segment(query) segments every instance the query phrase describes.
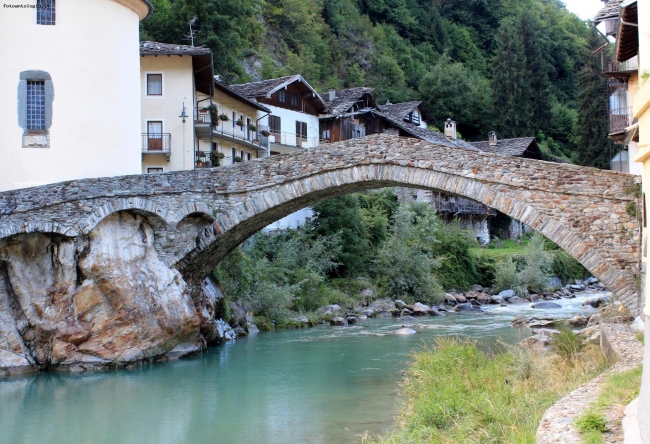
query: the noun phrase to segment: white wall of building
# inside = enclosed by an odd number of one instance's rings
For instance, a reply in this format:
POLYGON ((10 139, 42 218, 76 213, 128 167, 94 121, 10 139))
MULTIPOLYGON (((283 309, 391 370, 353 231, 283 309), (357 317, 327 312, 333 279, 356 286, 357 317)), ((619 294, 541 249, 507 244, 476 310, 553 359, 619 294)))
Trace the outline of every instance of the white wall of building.
POLYGON ((195 97, 193 77, 192 56, 145 56, 140 58, 140 78, 142 109, 142 114, 140 120, 140 133, 147 134, 147 121, 163 121, 163 133, 171 133, 170 142, 171 154, 168 162, 164 154, 154 154, 150 153, 142 154, 142 164, 141 173, 147 173, 148 168, 163 167, 165 172, 194 169, 194 126, 193 113, 195 97), (162 96, 147 96, 147 74, 162 74, 162 96), (180 117, 183 107, 184 102, 187 116, 185 124, 180 117))
MULTIPOLYGON (((319 142, 319 120, 318 115, 314 115, 270 105, 264 105, 271 110, 272 115, 280 117, 281 121, 282 140, 276 141, 275 145, 279 144, 286 145, 290 147, 296 147, 296 121, 307 122, 307 138, 306 142, 302 144, 302 148, 312 148, 318 146, 319 142)), ((269 128, 268 116, 259 121, 262 127, 269 128)), ((295 151, 292 149, 285 151, 280 147, 275 146, 270 149, 273 151, 277 151, 281 153, 295 151)))
POLYGON ((639 152, 636 142, 631 142, 628 144, 629 158, 629 170, 630 174, 639 175, 643 175, 643 164, 639 162, 634 162, 634 160, 637 156, 639 152))
POLYGON ((139 22, 147 6, 140 0, 123 0, 119 2, 108 0, 68 0, 56 2, 56 25, 36 25, 36 10, 31 8, 2 8, 0 15, 0 57, 2 68, 0 72, 0 156, 0 191, 89 177, 112 176, 137 173, 141 172, 140 147, 140 91, 139 22), (18 104, 19 73, 29 70, 45 71, 51 76, 54 96, 48 148, 23 148, 23 128, 19 127, 18 104), (138 10, 130 8, 121 3, 129 3, 138 10))

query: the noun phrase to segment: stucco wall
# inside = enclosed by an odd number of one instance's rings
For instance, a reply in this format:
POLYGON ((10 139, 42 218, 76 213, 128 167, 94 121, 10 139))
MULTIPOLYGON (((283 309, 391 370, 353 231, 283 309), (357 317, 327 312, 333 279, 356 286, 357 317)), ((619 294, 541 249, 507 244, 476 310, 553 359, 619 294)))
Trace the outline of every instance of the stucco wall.
POLYGON ((646 318, 645 348, 644 355, 644 368, 642 384, 640 395, 640 402, 637 414, 639 421, 643 443, 650 444, 650 360, 650 318, 646 318))
MULTIPOLYGON (((217 90, 212 101, 217 105, 219 114, 226 114, 230 119, 225 122, 220 122, 216 128, 214 140, 218 145, 217 150, 226 156, 221 163, 223 165, 229 165, 233 163, 232 158, 232 148, 235 148, 236 156, 241 156, 242 151, 246 154, 250 154, 252 159, 260 157, 264 157, 265 154, 240 143, 229 140, 231 137, 238 138, 248 138, 246 127, 242 128, 236 125, 233 126, 233 110, 236 114, 238 120, 242 115, 244 124, 249 118, 252 124, 258 126, 257 119, 265 114, 250 106, 217 90), (224 138, 219 136, 220 132, 224 134, 224 138)), ((250 138, 254 139, 256 134, 252 133, 250 138)))
MULTIPOLYGON (((272 115, 281 117, 282 143, 291 146, 295 146, 296 121, 307 122, 307 141, 301 146, 304 148, 312 148, 319 145, 319 121, 318 116, 269 105, 265 105, 272 111, 272 115)), ((259 121, 262 127, 269 127, 268 116, 259 121)), ((272 148, 273 151, 277 151, 283 153, 284 151, 276 148, 272 148)))
POLYGON ((139 17, 137 12, 111 0, 70 0, 56 3, 56 26, 37 25, 35 8, 14 9, 4 8, 0 14, 0 58, 2 65, 0 73, 0 135, 0 156, 0 191, 81 178, 133 174, 140 173, 140 98, 138 34, 139 30, 139 17), (23 129, 19 126, 17 105, 19 76, 25 70, 45 70, 52 78, 54 94, 49 148, 22 148, 23 129))
POLYGON ((192 60, 192 56, 141 56, 140 74, 142 104, 141 133, 147 133, 147 121, 163 121, 163 133, 171 134, 170 142, 171 154, 168 162, 164 154, 142 154, 142 173, 146 173, 148 167, 164 167, 165 171, 174 171, 190 169, 194 168, 193 144, 194 138, 193 125, 194 91, 192 60), (162 96, 147 96, 146 79, 147 74, 162 74, 162 96), (188 118, 184 124, 180 117, 184 102, 188 118))

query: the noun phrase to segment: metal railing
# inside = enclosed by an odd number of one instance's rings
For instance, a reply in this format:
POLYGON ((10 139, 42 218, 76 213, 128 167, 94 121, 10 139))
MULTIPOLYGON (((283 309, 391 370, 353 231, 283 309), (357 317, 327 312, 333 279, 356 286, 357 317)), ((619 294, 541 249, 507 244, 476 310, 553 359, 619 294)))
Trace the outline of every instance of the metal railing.
POLYGON ((268 136, 269 143, 273 143, 285 145, 305 148, 309 148, 318 146, 319 142, 319 137, 305 137, 301 135, 294 133, 271 131, 269 138, 268 136))
POLYGON ((602 69, 603 73, 610 73, 629 72, 638 71, 638 57, 634 57, 626 61, 622 62, 618 62, 614 60, 608 56, 603 57, 603 64, 602 69))
POLYGON ((632 119, 631 117, 632 113, 632 107, 624 107, 610 110, 609 116, 610 130, 609 129, 610 134, 613 134, 621 132, 631 125, 632 119))
POLYGON ((171 153, 171 133, 142 133, 141 142, 142 153, 171 153))
POLYGON ((196 123, 204 123, 211 124, 211 120, 210 111, 207 109, 199 109, 199 107, 195 108, 195 117, 194 119, 196 123))
POLYGON ((268 139, 260 134, 258 130, 254 131, 248 126, 243 126, 235 125, 233 128, 232 121, 221 121, 218 125, 213 128, 213 133, 218 136, 219 135, 225 136, 230 138, 247 142, 264 148, 268 147, 268 139))

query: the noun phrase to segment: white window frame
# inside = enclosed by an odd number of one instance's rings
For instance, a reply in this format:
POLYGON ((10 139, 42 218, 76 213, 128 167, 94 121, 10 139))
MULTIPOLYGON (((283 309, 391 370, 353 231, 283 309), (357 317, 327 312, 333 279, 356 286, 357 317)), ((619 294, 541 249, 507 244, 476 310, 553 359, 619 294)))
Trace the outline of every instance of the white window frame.
POLYGON ((152 98, 163 98, 165 93, 165 77, 163 72, 145 72, 144 81, 145 79, 144 85, 145 97, 152 98), (155 75, 161 75, 161 94, 159 95, 150 95, 148 92, 148 77, 150 74, 155 75))
POLYGON ((147 173, 145 174, 151 174, 162 173, 166 172, 166 170, 165 166, 148 166, 146 167, 147 173), (148 171, 153 168, 158 169, 162 169, 162 171, 152 172, 148 171))

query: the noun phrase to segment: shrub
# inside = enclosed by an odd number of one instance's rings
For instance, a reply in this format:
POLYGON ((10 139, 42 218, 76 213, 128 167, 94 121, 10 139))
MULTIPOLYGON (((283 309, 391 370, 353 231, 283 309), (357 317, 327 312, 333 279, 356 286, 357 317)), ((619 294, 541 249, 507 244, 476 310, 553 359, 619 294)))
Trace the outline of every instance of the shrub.
POLYGON ((586 433, 591 431, 602 432, 607 431, 606 422, 604 415, 602 413, 590 411, 588 411, 577 417, 575 421, 576 428, 582 433, 586 433))
POLYGON ((520 280, 516 265, 512 257, 508 257, 501 265, 496 268, 495 274, 493 291, 497 293, 501 291, 514 288, 520 286, 520 280))
POLYGON ((544 237, 536 232, 526 247, 524 255, 525 266, 519 275, 520 282, 522 286, 532 293, 541 293, 547 290, 550 274, 549 272, 552 264, 552 258, 550 254, 544 250, 544 237))
POLYGON ((551 271, 553 275, 558 277, 563 283, 565 283, 572 279, 583 279, 589 275, 588 270, 574 258, 563 250, 557 250, 552 252, 553 256, 553 259, 551 267, 551 271))
POLYGON ((577 335, 568 327, 559 327, 559 334, 553 335, 553 344, 555 351, 561 358, 570 363, 574 362, 583 348, 583 343, 581 338, 577 335))

